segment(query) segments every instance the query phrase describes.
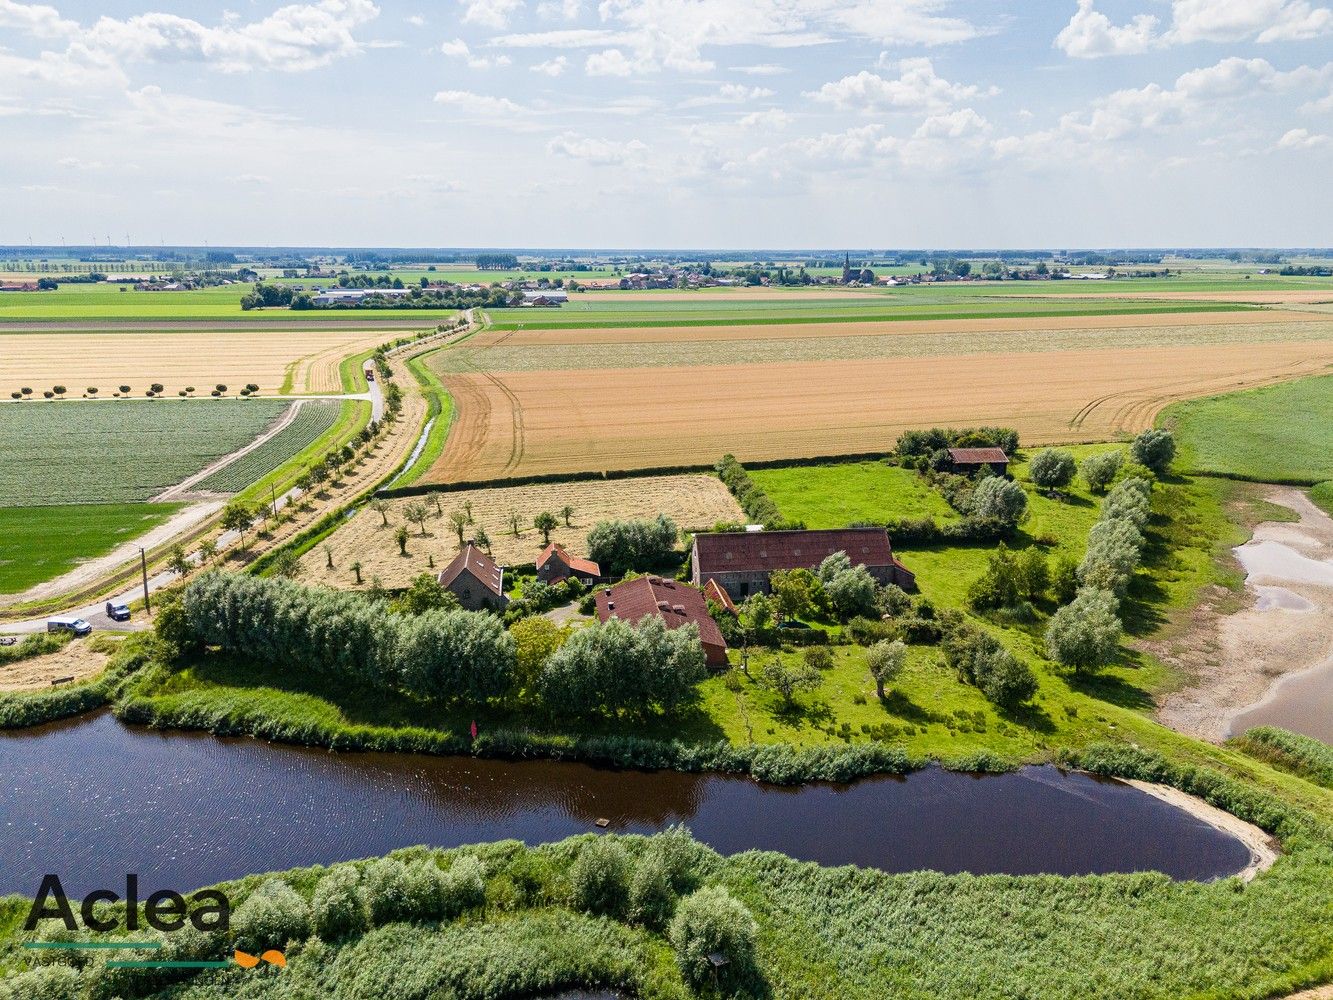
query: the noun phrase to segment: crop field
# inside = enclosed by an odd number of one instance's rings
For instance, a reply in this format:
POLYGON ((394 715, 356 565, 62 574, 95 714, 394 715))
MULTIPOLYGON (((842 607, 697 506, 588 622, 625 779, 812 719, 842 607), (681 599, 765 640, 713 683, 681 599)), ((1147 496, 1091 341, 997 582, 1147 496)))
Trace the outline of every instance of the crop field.
POLYGON ((1188 314, 1181 316, 1078 317, 1029 323, 996 319, 944 322, 814 324, 806 326, 724 326, 576 331, 485 331, 451 350, 433 356, 438 371, 460 374, 478 371, 511 372, 628 367, 654 367, 930 357, 934 355, 1249 344, 1333 340, 1333 325, 1317 316, 1277 311, 1269 313, 1188 314))
MULTIPOLYGON (((263 324, 274 321, 282 323, 289 319, 309 320, 312 311, 292 311, 283 307, 242 311, 239 300, 250 290, 250 285, 238 284, 175 292, 143 292, 133 290, 132 286, 103 284, 66 284, 53 291, 0 294, 0 325, 31 320, 87 319, 98 318, 145 321, 199 318, 227 318, 263 324)), ((402 310, 350 310, 323 310, 314 314, 322 321, 328 316, 333 323, 364 323, 367 316, 402 315, 402 310)), ((413 316, 432 317, 450 310, 411 310, 413 316)), ((303 279, 299 284, 327 283, 303 279)))
POLYGON ((0 594, 19 593, 34 585, 65 573, 81 561, 103 555, 124 541, 141 535, 165 521, 184 505, 179 503, 148 504, 131 503, 127 504, 82 504, 55 506, 0 507, 0 594))
POLYGON ((745 461, 888 450, 901 430, 921 425, 1013 424, 1029 442, 1102 441, 1149 426, 1161 408, 1175 401, 1324 372, 1333 366, 1333 322, 1322 316, 1272 309, 1238 313, 968 320, 930 323, 736 326, 490 331, 428 357, 455 399, 457 415, 446 448, 425 481, 444 482, 510 476, 706 464, 729 450, 745 461))
POLYGON ((131 385, 133 395, 141 395, 151 382, 162 383, 168 396, 191 385, 203 396, 218 383, 227 384, 233 392, 248 383, 258 384, 263 391, 279 391, 289 376, 296 392, 335 393, 342 391, 337 364, 346 356, 374 348, 394 335, 382 330, 352 329, 268 329, 248 326, 217 330, 135 330, 10 333, 0 326, 0 389, 6 395, 25 386, 39 393, 55 384, 64 384, 76 396, 92 385, 108 396, 121 384, 131 385))
POLYGON ((195 484, 194 489, 200 491, 228 493, 236 493, 256 482, 308 446, 331 428, 339 419, 345 407, 351 407, 353 403, 334 400, 315 399, 301 402, 294 420, 266 442, 195 484))
POLYGON ((328 552, 320 545, 301 557, 301 580, 348 588, 356 587, 352 563, 361 562, 363 586, 378 578, 385 587, 404 587, 421 572, 438 572, 458 553, 458 539, 447 517, 471 503, 474 524, 466 529, 465 536, 481 527, 489 538, 493 557, 503 566, 532 564, 544 546, 541 533, 533 527, 533 516, 545 510, 558 514, 567 505, 574 508, 569 527, 562 520, 550 537, 578 555, 586 553, 586 533, 600 519, 649 518, 665 512, 685 531, 745 519, 734 499, 718 479, 710 475, 682 475, 582 481, 437 493, 442 516, 436 511, 435 496, 393 499, 385 516, 366 506, 327 540, 328 552), (402 516, 406 505, 424 501, 430 513, 425 536, 402 516), (397 527, 405 525, 410 531, 406 556, 401 555, 394 537, 397 527), (513 535, 508 521, 511 513, 519 515, 519 535, 513 535), (328 569, 330 553, 334 566, 328 569))
POLYGON ((914 290, 835 299, 825 296, 807 298, 797 291, 784 298, 721 300, 704 292, 690 300, 617 300, 613 293, 576 299, 556 309, 526 309, 492 310, 490 316, 495 330, 580 328, 587 329, 641 326, 756 325, 927 320, 950 320, 991 317, 1016 318, 1167 313, 1207 311, 1224 312, 1251 309, 1243 304, 1223 302, 1128 302, 1105 298, 1085 300, 1032 297, 966 298, 939 292, 914 290))
POLYGON ((31 403, 0 406, 0 506, 60 505, 74 503, 118 503, 146 500, 255 438, 291 404, 276 400, 215 400, 209 399, 31 403))
POLYGON ((1172 407, 1163 414, 1162 422, 1175 431, 1180 449, 1179 466, 1190 471, 1224 475, 1264 482, 1287 482, 1310 485, 1333 478, 1333 376, 1323 376, 1260 389, 1189 401, 1172 407))

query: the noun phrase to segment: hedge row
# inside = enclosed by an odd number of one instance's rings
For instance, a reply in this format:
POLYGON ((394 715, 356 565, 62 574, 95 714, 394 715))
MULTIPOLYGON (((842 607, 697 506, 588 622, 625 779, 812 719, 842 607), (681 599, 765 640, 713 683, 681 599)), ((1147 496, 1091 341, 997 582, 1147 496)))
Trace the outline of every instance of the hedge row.
POLYGON ((1333 788, 1333 747, 1313 738, 1276 727, 1264 726, 1250 729, 1233 741, 1233 745, 1249 755, 1306 778, 1327 788, 1333 788))
POLYGON ((774 502, 749 476, 744 468, 732 454, 726 454, 718 462, 714 470, 732 494, 750 521, 771 529, 802 527, 804 525, 785 520, 774 502))

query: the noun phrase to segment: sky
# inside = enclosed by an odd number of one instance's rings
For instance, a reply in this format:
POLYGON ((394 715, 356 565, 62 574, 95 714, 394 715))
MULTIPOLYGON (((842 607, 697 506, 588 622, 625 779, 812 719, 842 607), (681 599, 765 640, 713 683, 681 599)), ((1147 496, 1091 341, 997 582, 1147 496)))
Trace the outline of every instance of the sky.
POLYGON ((1041 0, 1035 3, 929 0, 329 0, 312 3, 61 0, 51 4, 0 1, 0 243, 260 245, 727 248, 1325 246, 1333 242, 1333 12, 1315 0, 1041 0))

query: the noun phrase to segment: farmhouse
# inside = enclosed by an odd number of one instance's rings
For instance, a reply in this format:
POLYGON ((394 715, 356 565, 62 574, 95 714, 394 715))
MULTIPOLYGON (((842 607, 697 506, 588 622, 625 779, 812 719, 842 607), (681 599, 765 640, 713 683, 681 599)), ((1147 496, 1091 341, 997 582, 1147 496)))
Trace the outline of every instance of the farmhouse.
POLYGON ((772 572, 802 568, 813 570, 827 557, 838 552, 845 552, 854 565, 864 564, 872 576, 882 584, 892 583, 909 590, 915 588, 915 576, 893 556, 887 532, 882 528, 849 528, 826 530, 794 530, 696 534, 692 550, 692 582, 698 587, 714 581, 734 599, 741 600, 756 592, 770 592, 769 576, 772 572))
POLYGON ((568 578, 576 578, 588 586, 596 583, 602 576, 598 563, 569 554, 561 544, 552 542, 539 555, 536 564, 537 577, 540 581, 550 584, 558 583, 568 578))
POLYGON ((568 293, 562 289, 523 290, 523 304, 534 306, 558 306, 568 301, 568 293))
POLYGON ((951 471, 964 475, 974 474, 988 467, 1000 475, 1007 475, 1008 455, 999 447, 981 447, 979 448, 949 448, 951 471))
POLYGON ((438 584, 455 595, 464 609, 473 611, 487 609, 503 610, 508 603, 503 584, 503 570, 470 541, 447 567, 437 576, 438 584))
POLYGON ((715 621, 709 616, 704 595, 698 590, 683 583, 654 576, 647 576, 623 582, 596 594, 595 598, 598 617, 603 622, 616 617, 634 625, 652 614, 660 617, 668 628, 677 628, 692 622, 697 625, 708 666, 722 668, 727 666, 726 643, 715 621))

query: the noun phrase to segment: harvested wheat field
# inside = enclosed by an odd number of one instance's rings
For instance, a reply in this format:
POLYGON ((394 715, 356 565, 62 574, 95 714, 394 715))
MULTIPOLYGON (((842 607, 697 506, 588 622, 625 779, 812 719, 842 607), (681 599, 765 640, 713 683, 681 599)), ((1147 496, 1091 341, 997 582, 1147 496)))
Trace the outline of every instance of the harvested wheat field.
POLYGON ((1150 426, 1159 409, 1173 401, 1318 373, 1333 368, 1333 340, 1265 343, 1066 351, 1043 351, 830 361, 552 371, 445 373, 443 377, 456 402, 457 416, 444 452, 428 475, 428 482, 445 482, 521 475, 711 463, 725 451, 750 460, 889 450, 900 431, 911 427, 998 424, 1017 427, 1026 442, 1049 443, 1105 440, 1150 426))
POLYGON ((464 511, 470 502, 474 523, 466 529, 466 537, 482 527, 490 540, 492 555, 502 566, 532 564, 544 546, 541 533, 532 526, 535 515, 545 510, 558 514, 566 505, 573 509, 569 527, 561 520, 550 536, 576 554, 584 554, 587 531, 599 520, 654 517, 661 513, 671 517, 683 531, 708 527, 720 521, 736 522, 745 519, 734 499, 719 480, 709 475, 679 475, 568 482, 438 493, 438 510, 433 496, 391 500, 384 514, 366 506, 326 541, 301 557, 300 580, 350 589, 357 588, 352 562, 361 561, 362 586, 369 586, 375 577, 388 588, 406 587, 417 574, 441 570, 459 551, 458 539, 448 518, 453 511, 464 511), (418 526, 405 520, 404 509, 410 503, 425 503, 429 513, 424 537, 418 526), (407 556, 401 555, 395 537, 398 526, 408 526, 407 556), (509 525, 510 513, 518 514, 520 531, 516 538, 509 525))
POLYGON ((239 327, 222 331, 136 331, 16 334, 0 332, 0 388, 7 393, 26 385, 40 392, 54 384, 65 384, 72 393, 81 393, 86 386, 96 386, 106 396, 121 384, 130 384, 134 395, 141 395, 151 382, 162 382, 168 395, 188 386, 204 391, 221 382, 235 388, 253 382, 268 392, 282 388, 289 368, 294 368, 292 387, 295 392, 341 393, 337 362, 348 355, 371 349, 390 337, 386 332, 349 329, 252 329, 239 327))
MULTIPOLYGON (((961 342, 958 351, 971 354, 977 348, 966 345, 968 335, 989 334, 1031 338, 1043 337, 1051 347, 1059 347, 1061 336, 1095 335, 1093 339, 1142 330, 1138 336, 1160 343, 1195 343, 1201 338, 1280 339, 1333 338, 1333 327, 1319 316, 1299 310, 1255 310, 1232 312, 1199 312, 1110 315, 1095 314, 1051 317, 986 317, 938 320, 854 321, 825 323, 595 328, 567 327, 485 331, 471 338, 465 346, 472 351, 493 347, 679 343, 684 342, 720 342, 730 351, 734 342, 858 337, 934 337, 961 342)), ((442 355, 434 355, 432 364, 445 363, 442 355)))

